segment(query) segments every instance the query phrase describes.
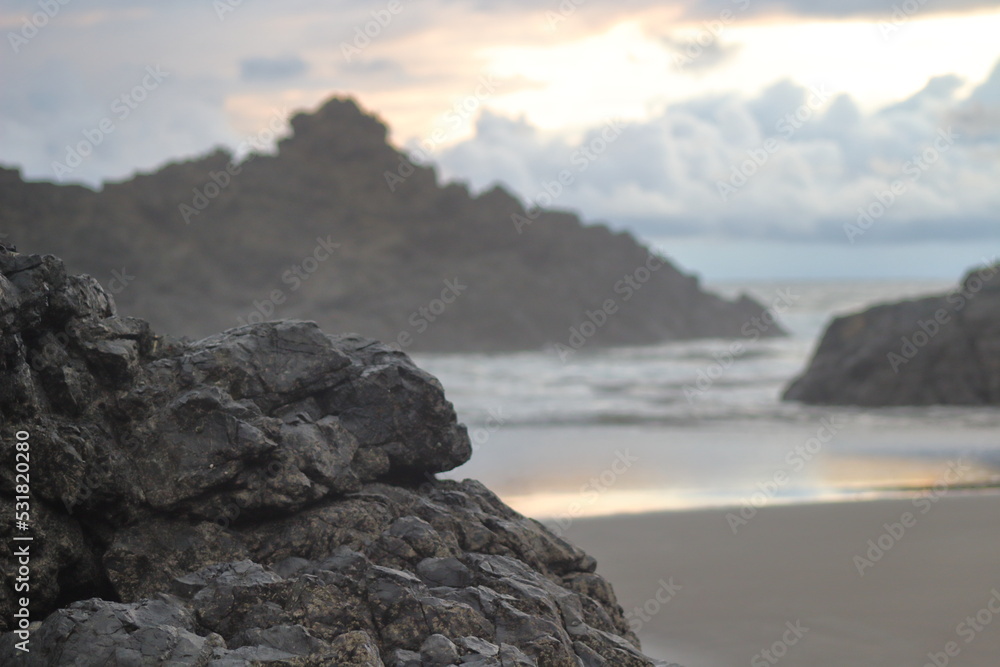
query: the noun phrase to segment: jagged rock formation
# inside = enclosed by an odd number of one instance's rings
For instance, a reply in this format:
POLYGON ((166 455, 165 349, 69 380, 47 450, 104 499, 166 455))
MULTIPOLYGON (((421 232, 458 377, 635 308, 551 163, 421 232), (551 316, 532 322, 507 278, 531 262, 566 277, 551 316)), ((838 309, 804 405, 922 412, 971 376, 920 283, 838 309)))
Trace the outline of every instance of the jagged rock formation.
POLYGON ((785 392, 784 399, 816 404, 879 406, 925 405, 1000 405, 1000 264, 971 272, 957 289, 947 294, 874 307, 864 312, 835 319, 825 333, 807 370, 785 392))
POLYGON ((437 380, 414 366, 406 355, 369 339, 324 334, 313 322, 285 321, 232 329, 197 342, 183 343, 154 335, 146 321, 116 315, 112 298, 89 276, 70 276, 54 256, 0 255, 0 438, 12 444, 18 431, 30 444, 30 530, 16 527, 14 447, 3 447, 0 471, 0 629, 9 631, 23 595, 31 599, 30 654, 17 651, 18 632, 0 634, 0 665, 231 665, 546 666, 652 665, 638 649, 609 584, 596 573, 594 559, 534 521, 518 515, 476 481, 437 481, 433 473, 452 469, 470 457, 470 442, 437 380), (30 591, 14 593, 15 560, 13 534, 30 537, 30 591))
MULTIPOLYGON (((292 136, 280 141, 278 155, 258 155, 239 165, 223 150, 93 191, 85 187, 24 182, 18 171, 0 168, 0 206, 3 230, 25 250, 60 255, 72 270, 90 273, 114 294, 121 311, 148 319, 158 330, 177 335, 203 336, 248 322, 293 318, 316 320, 326 331, 355 332, 412 350, 467 351, 534 349, 571 342, 571 327, 588 329, 606 318, 601 306, 613 299, 615 312, 590 335, 573 339, 581 345, 641 344, 698 337, 734 337, 763 307, 746 297, 733 303, 702 291, 697 281, 666 262, 649 271, 649 251, 626 233, 614 233, 603 226, 584 226, 574 214, 552 211, 528 214, 517 200, 498 187, 474 198, 461 184, 439 185, 433 169, 417 166, 386 142, 386 127, 348 100, 333 99, 312 114, 299 113, 291 121, 292 136)), ((776 326, 764 335, 781 334, 776 326)))

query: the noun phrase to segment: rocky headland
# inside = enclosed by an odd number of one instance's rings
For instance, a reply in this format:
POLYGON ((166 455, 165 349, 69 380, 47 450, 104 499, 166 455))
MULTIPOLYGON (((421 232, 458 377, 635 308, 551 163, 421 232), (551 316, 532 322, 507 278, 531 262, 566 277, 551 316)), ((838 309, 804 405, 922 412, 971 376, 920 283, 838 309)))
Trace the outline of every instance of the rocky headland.
POLYGON ((237 327, 192 343, 157 335, 145 320, 117 315, 113 299, 93 277, 70 274, 55 256, 0 254, 0 411, 3 443, 0 472, 0 665, 316 665, 414 667, 445 665, 579 667, 653 665, 640 651, 610 584, 595 572, 596 561, 534 520, 518 515, 477 481, 440 481, 434 475, 467 461, 471 445, 439 383, 398 350, 356 335, 326 335, 314 322, 282 321, 237 327))
MULTIPOLYGON (((242 324, 293 318, 315 320, 325 331, 356 332, 408 351, 492 351, 644 344, 703 337, 739 337, 743 326, 764 309, 747 296, 732 302, 702 290, 696 277, 687 275, 630 236, 601 225, 586 225, 572 212, 526 208, 500 186, 475 196, 461 183, 441 184, 434 170, 388 144, 386 126, 348 99, 333 98, 313 113, 297 113, 288 126, 276 115, 250 143, 288 131, 273 154, 254 152, 238 158, 222 150, 92 190, 83 186, 25 181, 18 170, 0 168, 1 232, 21 247, 62 257, 70 271, 92 274, 114 295, 122 312, 144 318, 164 333, 201 337, 242 324)), ((781 335, 777 325, 763 335, 781 335)))

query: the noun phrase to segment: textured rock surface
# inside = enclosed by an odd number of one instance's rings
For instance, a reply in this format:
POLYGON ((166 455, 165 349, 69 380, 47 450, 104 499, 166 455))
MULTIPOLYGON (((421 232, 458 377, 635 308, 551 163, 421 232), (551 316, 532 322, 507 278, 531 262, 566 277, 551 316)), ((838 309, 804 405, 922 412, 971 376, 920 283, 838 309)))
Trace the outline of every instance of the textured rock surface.
POLYGON ((878 306, 861 313, 838 318, 829 326, 806 372, 789 386, 783 398, 807 403, 876 406, 925 405, 1000 405, 1000 265, 971 272, 954 291, 944 295, 878 306))
MULTIPOLYGON (((478 482, 437 481, 433 475, 461 464, 470 456, 469 440, 438 382, 399 353, 369 339, 326 335, 310 322, 280 322, 235 329, 191 344, 156 337, 143 320, 116 317, 113 302, 92 278, 68 275, 54 256, 0 256, 0 411, 4 443, 20 428, 30 433, 32 530, 31 609, 34 620, 30 657, 15 651, 16 634, 0 635, 0 664, 59 665, 452 665, 649 665, 593 559, 534 521, 516 514, 478 482)), ((13 455, 6 447, 0 472, 0 624, 8 631, 13 611, 13 455)))
MULTIPOLYGON (((517 199, 499 187, 474 197, 462 184, 440 184, 432 168, 415 165, 388 143, 386 126, 348 100, 332 99, 313 113, 296 114, 291 122, 292 135, 279 142, 277 155, 259 155, 239 164, 222 151, 104 186, 98 193, 79 186, 24 182, 17 171, 0 168, 0 204, 5 232, 23 248, 60 255, 72 270, 91 273, 113 292, 122 312, 146 318, 161 332, 200 337, 248 322, 292 318, 316 319, 325 331, 354 332, 413 350, 435 351, 537 349, 571 342, 571 327, 584 328, 588 347, 704 337, 739 337, 743 326, 764 308, 747 297, 732 302, 702 290, 696 277, 684 274, 665 260, 648 270, 650 251, 628 234, 613 232, 603 225, 584 226, 576 215, 557 211, 527 211, 517 199), (595 330, 588 311, 601 323, 606 301, 614 299, 613 316, 595 330)), ((776 325, 763 335, 781 333, 776 325)))

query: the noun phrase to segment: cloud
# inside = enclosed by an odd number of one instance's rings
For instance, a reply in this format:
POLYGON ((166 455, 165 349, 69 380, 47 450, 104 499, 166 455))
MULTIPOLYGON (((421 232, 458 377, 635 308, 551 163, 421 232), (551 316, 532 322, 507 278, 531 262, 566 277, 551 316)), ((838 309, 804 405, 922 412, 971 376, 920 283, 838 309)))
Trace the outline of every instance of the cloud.
MULTIPOLYGON (((898 9, 908 18, 936 14, 965 14, 996 10, 995 0, 951 0, 948 4, 929 0, 676 0, 672 2, 660 0, 620 0, 609 4, 578 3, 579 14, 627 14, 652 9, 670 9, 680 20, 691 21, 711 20, 728 11, 755 18, 767 17, 806 18, 888 18, 898 9)), ((483 0, 459 0, 453 4, 463 4, 479 11, 496 13, 518 9, 540 8, 558 11, 559 3, 554 1, 540 5, 533 0, 524 0, 500 3, 483 0)))
POLYGON ((337 74, 345 80, 354 89, 361 85, 371 85, 377 82, 381 86, 396 88, 419 84, 422 78, 409 71, 404 63, 390 58, 371 58, 338 63, 336 68, 337 74))
POLYGON ((882 113, 889 114, 900 112, 918 112, 931 106, 938 106, 951 104, 956 92, 964 83, 963 79, 955 75, 944 75, 931 78, 923 89, 909 98, 897 104, 886 107, 882 113))
POLYGON ((689 0, 678 4, 683 5, 685 17, 692 19, 716 17, 726 10, 739 10, 752 17, 771 16, 790 16, 816 18, 877 17, 889 17, 899 8, 907 18, 923 14, 951 13, 956 14, 996 10, 996 3, 991 0, 953 0, 947 3, 937 3, 930 0, 895 0, 891 2, 884 0, 689 0))
POLYGON ((243 81, 254 82, 279 82, 294 78, 307 72, 309 68, 308 64, 298 56, 292 55, 273 57, 258 57, 246 58, 240 61, 240 76, 243 81))
POLYGON ((1000 64, 998 64, 988 79, 973 91, 966 102, 952 112, 952 119, 969 140, 976 142, 982 147, 989 145, 993 146, 992 156, 993 160, 1000 160, 1000 64))
MULTIPOLYGON (((208 1, 189 0, 167 3, 96 0, 80 8, 72 2, 15 56, 0 59, 0 76, 9 94, 0 97, 0 160, 23 167, 28 178, 53 178, 53 164, 108 114, 115 99, 141 81, 143 68, 160 63, 172 76, 110 134, 69 178, 92 184, 205 152, 222 143, 232 148, 260 129, 273 108, 310 108, 335 92, 357 95, 365 107, 388 119, 399 142, 428 136, 444 114, 475 91, 492 53, 502 46, 540 43, 537 37, 570 43, 589 33, 587 12, 609 21, 633 17, 650 8, 675 8, 677 20, 710 20, 726 8, 744 4, 727 0, 668 3, 634 0, 606 4, 586 3, 553 34, 539 17, 558 3, 507 3, 437 0, 417 12, 409 5, 352 61, 345 60, 340 45, 373 19, 371 2, 295 0, 280 4, 244 2, 221 20, 208 1), (99 11, 106 18, 79 29, 84 18, 99 11), (133 11, 138 7, 155 18, 139 23, 133 11)), ((809 101, 810 90, 786 80, 749 97, 723 92, 665 106, 655 97, 679 80, 688 82, 734 60, 735 48, 723 39, 712 43, 682 78, 653 58, 648 90, 630 106, 646 120, 628 125, 593 161, 580 161, 580 145, 600 146, 607 128, 599 123, 584 133, 573 113, 564 118, 575 134, 541 130, 517 114, 524 109, 544 111, 546 97, 530 95, 549 83, 532 77, 551 63, 529 58, 529 68, 513 71, 480 115, 474 136, 434 155, 447 176, 469 180, 479 189, 502 180, 526 199, 534 199, 566 169, 573 178, 552 205, 581 210, 587 217, 660 234, 726 235, 732 238, 844 239, 842 226, 899 176, 906 163, 932 143, 937 129, 954 125, 960 137, 865 236, 865 241, 960 235, 987 238, 995 227, 1000 135, 1000 75, 996 74, 963 99, 958 76, 937 77, 909 99, 875 113, 862 112, 859 102, 847 96, 831 97, 787 138, 780 124, 809 101), (724 201, 718 188, 773 136, 781 147, 724 201)), ((886 14, 891 3, 788 0, 754 0, 746 6, 746 15, 886 14)), ((569 97, 607 80, 599 70, 582 70, 561 80, 557 93, 569 97)), ((577 108, 600 118, 605 100, 617 101, 629 92, 605 87, 595 96, 581 95, 577 108)), ((35 1, 0 10, 0 20, 16 27, 35 1)), ((961 2, 948 7, 969 10, 994 4, 961 2)), ((655 23, 680 48, 685 32, 665 32, 655 23)), ((447 141, 466 131, 463 124, 447 141)))
POLYGON ((735 44, 725 44, 715 38, 703 44, 696 39, 683 39, 668 35, 663 35, 658 39, 672 52, 676 70, 690 73, 694 73, 720 66, 735 57, 741 49, 741 45, 735 44))
POLYGON ((753 239, 849 241, 845 225, 856 225, 862 212, 873 214, 873 220, 864 231, 864 243, 944 239, 999 239, 996 216, 1000 209, 1000 156, 996 131, 999 106, 993 102, 1000 80, 1000 62, 992 77, 964 99, 957 96, 963 82, 955 76, 933 77, 924 89, 902 102, 866 115, 848 95, 832 96, 785 81, 774 85, 752 99, 720 95, 672 105, 652 119, 627 125, 613 141, 603 141, 605 128, 594 128, 579 141, 545 135, 524 121, 482 113, 473 137, 442 152, 437 160, 444 176, 468 181, 474 189, 485 189, 500 181, 512 187, 526 202, 582 211, 586 217, 636 229, 652 237, 697 234, 753 239), (588 150, 601 153, 588 161, 579 156, 588 150))
POLYGON ((974 90, 970 97, 971 102, 994 106, 1000 106, 1000 62, 992 72, 988 79, 974 90))

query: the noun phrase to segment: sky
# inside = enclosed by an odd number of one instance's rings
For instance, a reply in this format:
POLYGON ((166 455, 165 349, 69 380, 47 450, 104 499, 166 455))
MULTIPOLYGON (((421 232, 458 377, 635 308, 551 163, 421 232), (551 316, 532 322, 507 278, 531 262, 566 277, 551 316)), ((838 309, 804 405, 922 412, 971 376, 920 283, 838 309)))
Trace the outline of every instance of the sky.
POLYGON ((996 258, 1000 248, 1000 11, 995 2, 976 0, 708 0, 704 1, 482 0, 291 0, 277 4, 250 0, 62 0, 8 0, 0 5, 0 81, 0 164, 20 167, 27 178, 97 185, 225 146, 240 154, 251 137, 272 142, 292 113, 315 108, 332 95, 349 95, 389 125, 391 141, 425 163, 436 165, 443 179, 465 181, 475 193, 502 182, 528 205, 571 209, 587 220, 629 230, 708 282, 748 279, 957 278, 966 268, 996 258))

